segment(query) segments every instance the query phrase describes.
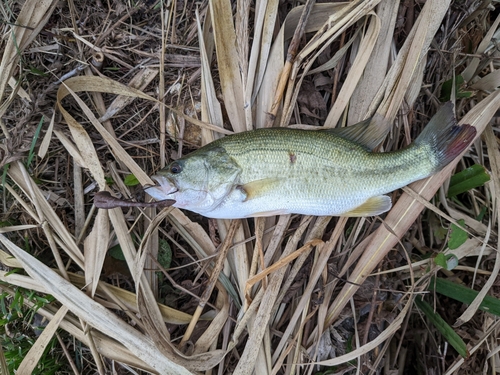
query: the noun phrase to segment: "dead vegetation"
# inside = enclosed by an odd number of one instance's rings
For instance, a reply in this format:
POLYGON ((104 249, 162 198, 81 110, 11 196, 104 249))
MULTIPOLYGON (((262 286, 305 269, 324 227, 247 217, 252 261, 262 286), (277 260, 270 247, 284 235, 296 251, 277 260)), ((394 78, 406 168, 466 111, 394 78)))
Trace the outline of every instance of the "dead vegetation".
POLYGON ((23 353, 17 374, 40 372, 46 347, 61 356, 61 373, 258 374, 460 374, 496 373, 498 366, 498 308, 500 257, 498 250, 498 211, 500 160, 495 116, 499 106, 498 2, 465 0, 313 2, 277 1, 201 1, 131 2, 10 0, 2 2, 2 58, 0 66, 0 158, 2 169, 1 272, 4 360, 9 341, 21 335, 33 337, 29 352, 23 353), (144 200, 141 186, 152 183, 149 176, 170 161, 223 135, 268 126, 348 126, 370 117, 388 134, 380 150, 401 149, 415 138, 443 101, 454 100, 459 121, 475 126, 479 135, 467 153, 439 173, 393 194, 394 208, 383 217, 347 218, 285 216, 243 221, 210 220, 176 209, 134 208, 96 209, 92 204, 95 192, 105 190, 128 199, 144 200), (450 196, 450 176, 475 164, 484 165, 492 179, 450 196), (35 336, 27 317, 9 321, 20 294, 55 297, 37 304, 31 295, 20 302, 19 309, 34 309, 49 322, 39 336, 35 336), (460 300, 467 291, 451 289, 457 284, 475 291, 469 301, 460 300))

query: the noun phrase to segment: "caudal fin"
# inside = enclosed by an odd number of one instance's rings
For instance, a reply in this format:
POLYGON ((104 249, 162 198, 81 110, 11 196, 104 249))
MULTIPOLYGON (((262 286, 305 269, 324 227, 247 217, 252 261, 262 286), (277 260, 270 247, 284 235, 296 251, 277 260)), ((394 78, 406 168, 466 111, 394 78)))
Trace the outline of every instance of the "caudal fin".
POLYGON ((415 141, 415 146, 425 147, 429 149, 435 159, 435 166, 434 171, 436 172, 443 168, 466 149, 474 138, 476 134, 476 129, 470 125, 458 125, 454 113, 452 102, 447 102, 432 118, 423 131, 415 141))

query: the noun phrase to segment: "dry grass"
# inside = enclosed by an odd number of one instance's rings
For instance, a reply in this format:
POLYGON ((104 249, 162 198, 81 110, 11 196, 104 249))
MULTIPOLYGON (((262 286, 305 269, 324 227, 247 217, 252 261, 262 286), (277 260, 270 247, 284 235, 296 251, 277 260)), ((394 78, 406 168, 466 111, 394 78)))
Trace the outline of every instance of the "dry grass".
MULTIPOLYGON (((497 277, 500 267, 498 240, 500 155, 495 115, 500 105, 497 40, 498 12, 493 1, 359 1, 299 5, 294 1, 171 1, 162 3, 140 2, 137 7, 128 2, 2 1, 0 87, 2 194, 0 286, 5 315, 21 289, 56 298, 38 306, 38 314, 50 321, 40 335, 35 337, 26 318, 23 328, 4 323, 2 340, 24 334, 35 338, 17 373, 32 374, 54 336, 63 365, 60 373, 73 373, 246 374, 461 374, 496 373, 498 366, 498 317, 478 309, 484 296, 499 296, 497 277), (132 173, 142 185, 151 183, 149 176, 171 160, 226 134, 268 126, 348 126, 371 116, 387 135, 381 150, 396 150, 410 143, 440 106, 440 98, 447 93, 456 104, 457 117, 479 130, 472 148, 441 172, 393 194, 394 208, 384 216, 358 219, 290 216, 240 221, 210 220, 176 209, 96 209, 92 204, 94 193, 103 189, 131 199, 144 199, 141 188, 124 183, 132 173), (460 195, 460 200, 446 197, 450 175, 475 163, 486 166, 492 181, 460 195), (467 359, 462 358, 413 300, 423 297, 467 345, 467 359), (432 292, 431 277, 455 281, 479 292, 471 306, 432 292), (459 220, 465 220, 467 240, 455 250, 446 249, 452 225, 459 220), (458 266, 444 271, 433 259, 440 253, 455 255, 458 266), (460 75, 466 81, 446 90, 446 83, 460 75)), ((24 309, 33 308, 33 298, 24 299, 24 309)))

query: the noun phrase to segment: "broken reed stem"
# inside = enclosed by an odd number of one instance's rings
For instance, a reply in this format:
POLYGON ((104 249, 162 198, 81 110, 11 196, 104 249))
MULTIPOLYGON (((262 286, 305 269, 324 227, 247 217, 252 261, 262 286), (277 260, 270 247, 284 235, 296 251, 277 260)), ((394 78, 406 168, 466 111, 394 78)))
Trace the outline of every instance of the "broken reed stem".
MULTIPOLYGON (((337 99, 337 88, 339 83, 340 77, 340 70, 339 68, 335 68, 335 73, 331 95, 332 95, 331 104, 332 109, 337 99)), ((345 40, 346 32, 344 31, 341 35, 339 50, 344 46, 345 42, 345 40)))
MULTIPOLYGON (((256 229, 259 231, 256 230, 256 246, 258 250, 261 270, 265 270, 265 260, 262 241, 265 227, 265 218, 260 218, 259 225, 256 229), (257 236, 258 233, 258 237, 257 236)), ((265 290, 267 287, 267 278, 263 278, 263 286, 265 290)))
MULTIPOLYGON (((369 312, 368 317, 365 323, 365 331, 361 341, 360 347, 368 343, 368 338, 370 331, 371 326, 373 322, 375 311, 377 309, 381 306, 377 305, 378 291, 380 287, 380 273, 377 273, 375 281, 373 290, 373 294, 371 302, 371 307, 369 312)), ((364 353, 361 358, 361 363, 367 363, 369 360, 368 353, 364 353)), ((380 354, 378 357, 380 358, 380 354)))
POLYGON ((215 265, 210 276, 210 278, 206 288, 201 297, 197 308, 193 316, 179 345, 181 349, 189 339, 192 334, 196 324, 200 317, 207 302, 210 297, 221 272, 224 266, 224 262, 227 256, 228 251, 232 246, 233 238, 241 223, 241 220, 232 220, 229 230, 219 251, 215 265))
POLYGON ((304 34, 308 19, 316 0, 308 0, 303 10, 287 52, 287 56, 285 64, 281 73, 274 99, 266 120, 265 127, 272 127, 274 123, 283 95, 294 62, 297 55, 299 44, 304 34))
POLYGON ((265 127, 272 127, 276 118, 277 113, 279 105, 283 96, 284 91, 286 86, 292 65, 292 63, 287 60, 283 68, 273 102, 270 110, 266 117, 267 117, 265 127))
MULTIPOLYGON (((251 263, 250 270, 248 277, 251 278, 256 274, 259 261, 260 257, 260 263, 261 269, 265 269, 265 265, 262 244, 262 238, 264 233, 265 221, 265 217, 257 217, 254 219, 255 225, 255 245, 254 249, 251 263)), ((249 292, 245 292, 244 306, 243 310, 246 311, 251 303, 252 302, 252 298, 249 292)), ((267 277, 263 281, 263 285, 264 289, 267 288, 267 277)))

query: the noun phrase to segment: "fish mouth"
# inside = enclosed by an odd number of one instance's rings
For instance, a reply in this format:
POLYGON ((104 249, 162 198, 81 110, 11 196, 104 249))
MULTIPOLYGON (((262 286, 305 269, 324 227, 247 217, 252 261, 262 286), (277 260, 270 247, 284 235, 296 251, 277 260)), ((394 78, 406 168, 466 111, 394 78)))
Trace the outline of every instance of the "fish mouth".
POLYGON ((170 195, 175 194, 179 189, 169 181, 166 177, 159 175, 155 175, 150 177, 158 183, 152 186, 148 186, 143 190, 155 199, 160 200, 168 199, 170 195))

